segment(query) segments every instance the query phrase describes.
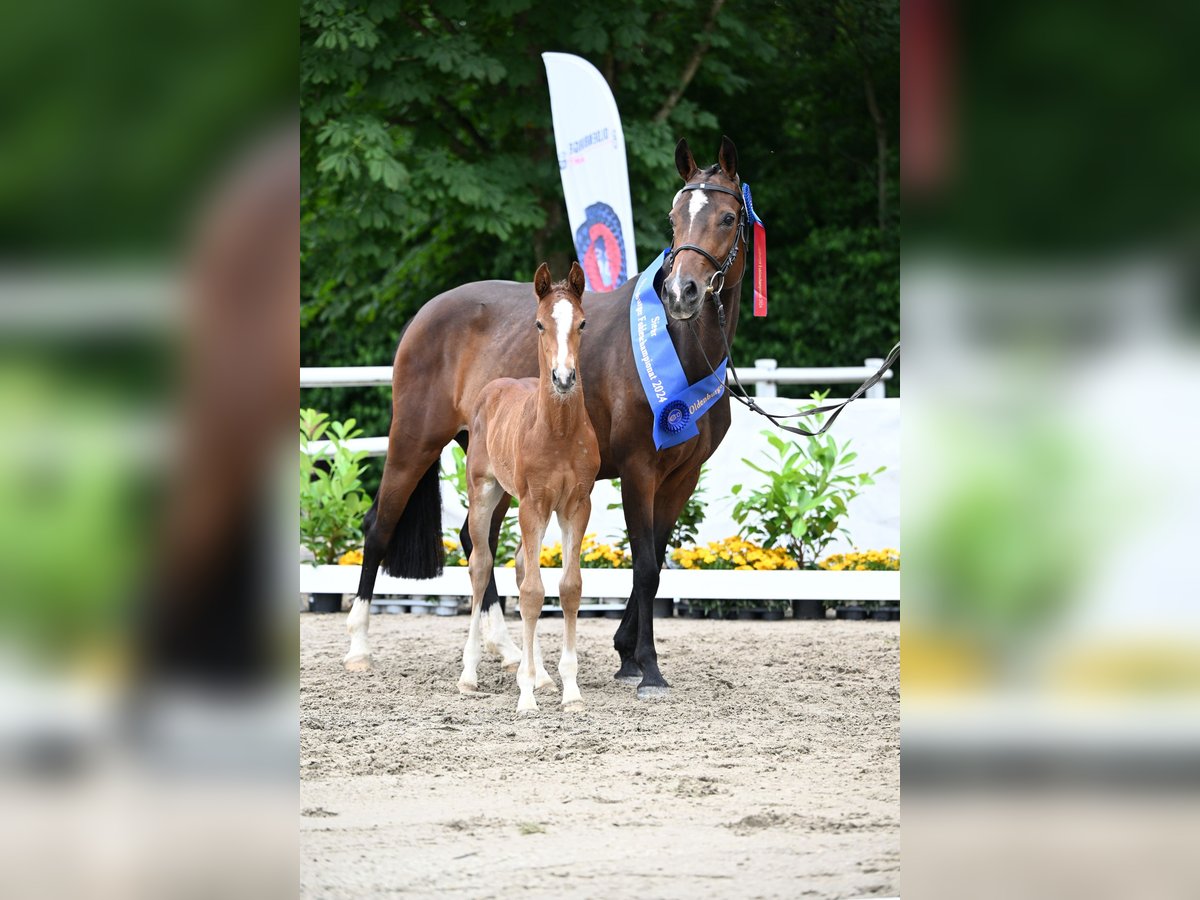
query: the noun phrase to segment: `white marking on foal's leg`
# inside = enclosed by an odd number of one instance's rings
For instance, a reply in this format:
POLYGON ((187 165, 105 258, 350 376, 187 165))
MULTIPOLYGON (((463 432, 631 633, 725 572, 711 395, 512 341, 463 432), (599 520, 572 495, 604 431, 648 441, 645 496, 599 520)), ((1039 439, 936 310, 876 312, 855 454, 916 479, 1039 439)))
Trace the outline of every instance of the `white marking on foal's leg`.
POLYGON ((552 314, 556 324, 557 352, 554 361, 555 372, 560 381, 565 381, 571 372, 568 364, 568 340, 574 316, 574 309, 572 303, 568 300, 562 299, 555 303, 552 314))
POLYGON ((564 644, 558 668, 563 683, 562 696, 562 707, 582 708, 583 701, 577 682, 578 665, 576 652, 573 646, 569 648, 564 644))
POLYGON ((540 639, 535 630, 533 645, 533 649, 536 671, 536 675, 535 688, 555 690, 556 685, 552 678, 546 670, 540 645, 540 639))
POLYGON ((499 603, 495 603, 488 610, 488 622, 485 640, 485 649, 489 652, 499 655, 504 669, 512 672, 520 663, 522 657, 521 652, 511 637, 505 624, 503 611, 499 603))
POLYGON ((368 641, 370 601, 362 598, 355 598, 347 620, 347 629, 350 636, 350 648, 344 659, 344 665, 347 671, 365 671, 371 669, 371 658, 368 641))
POLYGON ((460 693, 475 693, 478 689, 478 682, 477 669, 482 654, 481 613, 480 607, 476 606, 472 612, 469 628, 463 655, 463 670, 458 683, 460 693))

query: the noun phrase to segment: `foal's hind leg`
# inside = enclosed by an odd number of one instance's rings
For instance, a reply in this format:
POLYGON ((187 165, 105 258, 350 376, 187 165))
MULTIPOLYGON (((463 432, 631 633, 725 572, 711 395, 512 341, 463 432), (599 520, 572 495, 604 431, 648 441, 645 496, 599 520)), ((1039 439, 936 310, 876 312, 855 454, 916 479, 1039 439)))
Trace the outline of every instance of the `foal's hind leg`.
POLYGON ((492 574, 493 556, 488 538, 488 530, 493 510, 502 498, 507 496, 495 480, 487 477, 475 477, 469 484, 470 497, 467 526, 473 538, 469 564, 472 587, 472 602, 470 623, 463 655, 463 670, 458 682, 460 693, 475 693, 478 689, 477 667, 481 657, 482 637, 480 624, 482 601, 492 574))

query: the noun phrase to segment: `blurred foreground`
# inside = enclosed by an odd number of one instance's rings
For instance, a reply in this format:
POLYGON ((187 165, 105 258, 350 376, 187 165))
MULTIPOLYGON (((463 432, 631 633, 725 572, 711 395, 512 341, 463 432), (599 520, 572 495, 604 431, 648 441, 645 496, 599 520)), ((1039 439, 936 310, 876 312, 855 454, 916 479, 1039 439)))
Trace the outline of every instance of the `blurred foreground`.
POLYGON ((294 123, 296 12, 286 4, 179 3, 168 7, 129 0, 95 7, 74 3, 13 10, 0 41, 5 70, 5 135, 0 144, 0 616, 0 864, 6 897, 295 896, 296 740, 294 574, 278 545, 281 524, 292 521, 294 478, 283 482, 279 460, 291 458, 298 358, 298 144, 294 123))
POLYGON ((1195 264, 1200 225, 1198 86, 1186 41, 1200 23, 1194 7, 1119 9, 1108 3, 1068 13, 1061 4, 1020 4, 989 11, 934 2, 905 5, 905 209, 911 224, 902 268, 905 355, 903 685, 904 895, 916 898, 1194 897, 1200 869, 1189 846, 1200 822, 1200 610, 1193 567, 1200 520, 1199 336, 1196 329, 1195 264))

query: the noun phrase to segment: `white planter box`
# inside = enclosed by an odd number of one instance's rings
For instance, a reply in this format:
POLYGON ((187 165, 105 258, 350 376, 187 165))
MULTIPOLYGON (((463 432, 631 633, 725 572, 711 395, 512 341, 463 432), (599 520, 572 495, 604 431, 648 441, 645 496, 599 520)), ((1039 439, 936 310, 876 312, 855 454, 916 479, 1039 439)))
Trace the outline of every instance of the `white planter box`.
MULTIPOLYGON (((694 599, 758 599, 877 600, 900 601, 900 573, 883 571, 861 572, 838 572, 805 570, 779 571, 688 570, 666 569, 661 574, 658 596, 694 599)), ((470 596, 471 588, 467 567, 452 567, 435 579, 418 580, 393 578, 381 571, 376 582, 376 595, 428 596, 449 595, 470 596)), ((353 593, 357 590, 361 569, 357 566, 314 566, 300 564, 300 593, 353 593)), ((582 569, 583 596, 590 598, 628 597, 632 589, 632 569, 582 569)), ((518 595, 514 568, 495 568, 496 586, 502 596, 518 595)), ((546 595, 557 597, 562 569, 545 567, 541 572, 546 595)))

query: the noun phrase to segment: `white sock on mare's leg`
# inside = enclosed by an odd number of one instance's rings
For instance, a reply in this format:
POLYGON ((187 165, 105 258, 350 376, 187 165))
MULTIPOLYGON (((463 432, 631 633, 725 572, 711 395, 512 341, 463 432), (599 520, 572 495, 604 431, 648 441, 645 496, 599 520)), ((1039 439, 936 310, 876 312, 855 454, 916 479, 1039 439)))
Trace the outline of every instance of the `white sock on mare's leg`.
POLYGON ((364 671, 371 668, 371 657, 368 642, 368 635, 370 608, 370 601, 362 598, 355 598, 347 620, 347 629, 350 636, 350 648, 344 659, 344 666, 349 671, 364 671))

